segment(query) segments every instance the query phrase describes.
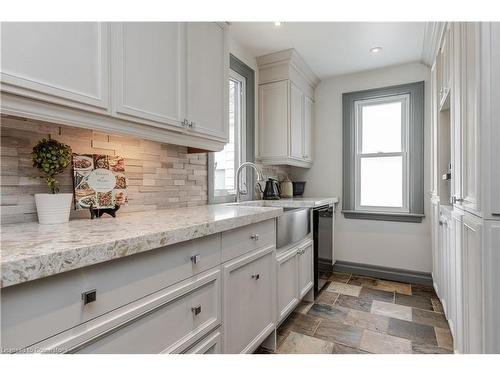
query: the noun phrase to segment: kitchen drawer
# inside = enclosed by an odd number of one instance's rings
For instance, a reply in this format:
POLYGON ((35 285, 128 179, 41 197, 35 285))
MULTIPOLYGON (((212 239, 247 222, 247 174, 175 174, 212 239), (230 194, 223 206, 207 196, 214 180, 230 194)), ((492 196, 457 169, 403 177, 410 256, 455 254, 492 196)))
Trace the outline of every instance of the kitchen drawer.
POLYGON ((207 272, 189 279, 134 302, 130 304, 78 326, 34 346, 34 348, 52 352, 91 353, 180 353, 221 324, 221 276, 220 268, 216 268, 207 272))
POLYGON ((249 225, 222 233, 222 261, 224 262, 237 257, 253 250, 268 246, 275 246, 276 242, 276 236, 275 232, 276 228, 275 219, 271 219, 266 221, 249 225))
POLYGON ((218 330, 208 335, 198 343, 184 352, 183 354, 222 354, 222 333, 218 330))
POLYGON ((223 274, 224 292, 223 303, 224 309, 223 313, 224 319, 224 353, 246 353, 253 352, 273 330, 275 326, 276 296, 275 292, 276 278, 276 262, 274 245, 244 255, 223 265, 223 274))
POLYGON ((2 348, 23 348, 146 296, 159 290, 219 265, 221 257, 220 242, 220 233, 210 236, 165 247, 34 281, 2 289, 1 301, 2 323, 2 348), (96 300, 86 305, 82 302, 82 292, 96 290, 96 300), (198 254, 196 262, 190 259, 198 254))

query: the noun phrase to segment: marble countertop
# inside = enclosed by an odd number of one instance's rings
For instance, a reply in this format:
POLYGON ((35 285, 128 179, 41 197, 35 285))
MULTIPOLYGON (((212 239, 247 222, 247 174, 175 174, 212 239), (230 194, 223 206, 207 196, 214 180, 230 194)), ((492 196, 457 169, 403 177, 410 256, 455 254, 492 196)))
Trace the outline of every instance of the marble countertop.
POLYGON ((104 217, 98 220, 73 220, 67 223, 51 225, 41 225, 34 223, 1 226, 0 256, 1 270, 1 287, 6 287, 107 261, 177 243, 229 230, 280 216, 283 210, 277 207, 216 205, 207 205, 194 207, 122 214, 116 218, 104 217))
POLYGON ((338 197, 323 198, 311 197, 302 197, 298 198, 284 198, 277 200, 262 200, 246 201, 238 203, 231 203, 227 205, 247 206, 270 207, 277 207, 286 208, 291 207, 295 208, 302 207, 311 208, 338 203, 339 201, 338 197))

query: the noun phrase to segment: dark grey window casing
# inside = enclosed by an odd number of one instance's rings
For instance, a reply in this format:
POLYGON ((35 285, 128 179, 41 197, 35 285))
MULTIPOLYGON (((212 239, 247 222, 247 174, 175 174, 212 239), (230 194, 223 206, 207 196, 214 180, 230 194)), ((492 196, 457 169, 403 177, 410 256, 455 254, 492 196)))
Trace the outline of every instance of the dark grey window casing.
POLYGON ((407 222, 421 222, 424 215, 424 81, 349 93, 344 93, 342 98, 343 102, 343 187, 342 212, 346 218, 354 219, 377 220, 407 222), (405 94, 409 94, 409 146, 408 150, 409 164, 409 203, 409 213, 395 213, 356 211, 355 194, 355 101, 405 94))

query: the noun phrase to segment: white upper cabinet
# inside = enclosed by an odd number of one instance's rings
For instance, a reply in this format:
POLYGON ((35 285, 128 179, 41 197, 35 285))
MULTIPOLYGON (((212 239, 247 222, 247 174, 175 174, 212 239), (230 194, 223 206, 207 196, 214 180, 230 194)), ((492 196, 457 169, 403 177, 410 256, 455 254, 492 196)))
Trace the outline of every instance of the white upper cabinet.
POLYGON ((153 140, 214 151, 221 150, 228 139, 228 80, 229 58, 225 26, 217 23, 137 22, 111 23, 69 23, 48 22, 44 23, 2 23, 1 38, 1 69, 2 113, 112 132, 116 132, 153 140))
POLYGON ((259 157, 263 164, 282 164, 308 168, 312 165, 313 157, 312 141, 314 121, 314 89, 319 80, 293 49, 258 57, 259 75, 259 157))
POLYGON ((187 92, 186 113, 187 127, 190 132, 200 133, 227 141, 228 137, 228 71, 229 55, 226 50, 225 35, 224 27, 216 23, 204 22, 187 23, 186 35, 187 41, 187 53, 186 86, 187 92))
POLYGON ((259 153, 261 158, 265 155, 266 160, 277 160, 287 153, 287 132, 288 126, 279 126, 282 124, 287 124, 288 118, 288 81, 280 81, 259 86, 259 140, 259 153), (263 124, 268 125, 265 129, 263 124))
POLYGON ((307 96, 304 96, 304 110, 303 133, 303 150, 304 154, 303 156, 305 160, 312 162, 313 158, 312 151, 313 153, 313 135, 314 113, 314 103, 312 99, 307 96))
POLYGON ((181 127, 183 119, 183 106, 184 84, 183 80, 184 60, 184 27, 182 23, 164 22, 128 22, 112 24, 112 59, 113 93, 113 115, 133 121, 141 121, 152 122, 156 125, 162 124, 181 127))
POLYGON ((480 148, 478 143, 479 139, 478 134, 479 129, 478 122, 479 62, 479 23, 461 23, 461 70, 461 86, 460 90, 461 104, 461 122, 460 120, 462 138, 461 157, 462 162, 461 169, 461 193, 462 203, 466 210, 476 213, 479 211, 478 189, 479 179, 479 156, 480 148))
POLYGON ((302 159, 304 155, 303 144, 303 136, 304 102, 304 94, 292 83, 290 87, 290 157, 302 159))
POLYGON ((83 22, 52 23, 46 22, 33 22, 17 23, 3 22, 1 26, 1 71, 2 91, 50 102, 92 111, 106 112, 109 105, 108 45, 108 27, 107 23, 83 22))

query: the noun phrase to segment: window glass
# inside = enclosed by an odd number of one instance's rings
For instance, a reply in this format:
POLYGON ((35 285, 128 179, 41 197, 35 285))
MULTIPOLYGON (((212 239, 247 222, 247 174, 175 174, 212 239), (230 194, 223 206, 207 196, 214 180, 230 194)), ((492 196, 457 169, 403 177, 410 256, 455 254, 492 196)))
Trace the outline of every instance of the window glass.
POLYGON ((235 147, 235 128, 238 124, 238 101, 237 94, 239 91, 239 82, 230 79, 229 84, 229 140, 223 150, 214 154, 214 192, 216 196, 235 194, 235 164, 236 160, 235 147))
POLYGON ((402 156, 396 156, 394 157, 371 157, 361 158, 360 168, 361 168, 360 174, 361 178, 360 185, 360 202, 361 206, 389 207, 403 207, 403 161, 402 156))
POLYGON ((401 132, 402 124, 402 103, 398 100, 397 102, 363 105, 361 118, 362 124, 361 132, 362 136, 362 145, 361 149, 362 153, 401 152, 402 138, 401 132))

